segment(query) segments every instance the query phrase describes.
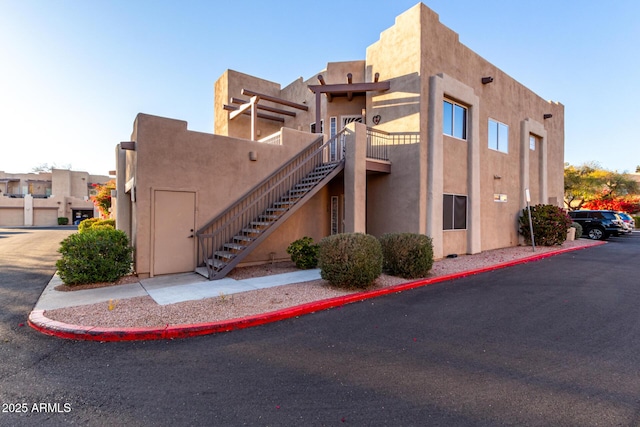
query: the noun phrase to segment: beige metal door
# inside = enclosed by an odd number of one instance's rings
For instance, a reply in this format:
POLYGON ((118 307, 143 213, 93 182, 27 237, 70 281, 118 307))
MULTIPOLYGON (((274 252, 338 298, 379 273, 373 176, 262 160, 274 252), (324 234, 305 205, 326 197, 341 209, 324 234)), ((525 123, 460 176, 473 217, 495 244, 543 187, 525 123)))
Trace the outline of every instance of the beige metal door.
POLYGON ((195 230, 195 192, 155 190, 154 195, 154 238, 153 275, 181 273, 195 270, 196 265, 195 256, 196 245, 195 230))

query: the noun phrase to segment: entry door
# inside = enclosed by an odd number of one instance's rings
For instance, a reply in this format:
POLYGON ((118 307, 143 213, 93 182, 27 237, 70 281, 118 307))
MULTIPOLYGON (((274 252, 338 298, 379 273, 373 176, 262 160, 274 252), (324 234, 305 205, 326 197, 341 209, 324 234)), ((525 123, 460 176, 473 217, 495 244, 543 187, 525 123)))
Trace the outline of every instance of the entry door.
POLYGON ((196 248, 195 227, 195 193, 191 192, 155 190, 154 195, 154 247, 153 275, 170 274, 194 271, 196 266, 195 255, 196 248))

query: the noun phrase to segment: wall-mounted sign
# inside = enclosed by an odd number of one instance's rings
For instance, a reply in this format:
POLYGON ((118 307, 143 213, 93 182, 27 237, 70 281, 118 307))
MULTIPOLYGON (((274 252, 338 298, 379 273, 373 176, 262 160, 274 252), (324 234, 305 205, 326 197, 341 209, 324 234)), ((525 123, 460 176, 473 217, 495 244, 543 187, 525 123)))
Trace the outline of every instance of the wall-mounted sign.
POLYGON ((380 115, 376 115, 372 118, 374 125, 378 125, 379 124, 381 120, 381 116, 380 115))

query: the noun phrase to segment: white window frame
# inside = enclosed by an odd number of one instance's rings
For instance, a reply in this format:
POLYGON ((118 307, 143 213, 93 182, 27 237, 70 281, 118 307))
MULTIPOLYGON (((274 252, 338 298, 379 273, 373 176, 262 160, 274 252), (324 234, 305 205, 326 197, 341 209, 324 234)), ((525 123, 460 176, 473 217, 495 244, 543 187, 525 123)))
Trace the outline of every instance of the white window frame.
POLYGON ((501 122, 494 119, 489 118, 488 123, 488 133, 487 131, 488 147, 492 150, 508 154, 509 150, 509 126, 506 124, 501 122), (495 126, 496 130, 495 137, 495 141, 492 141, 492 127, 495 126), (500 135, 506 135, 506 141, 501 141, 500 135))
POLYGON ((443 134, 457 139, 463 140, 467 141, 468 127, 468 118, 469 114, 468 107, 462 104, 452 100, 446 97, 443 101, 443 134), (456 107, 461 108, 464 112, 462 135, 458 136, 455 131, 457 122, 456 121, 456 114, 455 116, 456 107), (451 104, 451 129, 446 129, 444 121, 445 117, 445 104, 451 104))
POLYGON ((530 134, 529 141, 529 146, 530 150, 535 151, 536 149, 537 142, 539 139, 536 135, 532 134, 530 134))
MULTIPOLYGON (((334 117, 330 117, 330 136, 329 134, 330 139, 334 137, 337 133, 337 117, 333 116, 334 117)), ((330 161, 337 161, 337 140, 336 142, 335 140, 331 142, 330 147, 330 161)))

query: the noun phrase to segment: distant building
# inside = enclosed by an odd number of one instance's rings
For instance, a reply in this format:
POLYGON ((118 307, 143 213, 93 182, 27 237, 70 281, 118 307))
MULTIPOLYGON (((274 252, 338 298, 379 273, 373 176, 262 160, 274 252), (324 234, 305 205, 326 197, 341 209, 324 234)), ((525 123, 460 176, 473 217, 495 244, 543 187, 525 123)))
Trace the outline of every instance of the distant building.
MULTIPOLYGON (((364 59, 330 63, 316 75, 285 85, 228 69, 215 83, 214 106, 215 134, 189 131, 184 121, 139 114, 134 123, 131 140, 117 146, 117 227, 129 233, 135 246, 135 268, 140 277, 197 270, 216 280, 238 265, 287 259, 286 247, 293 241, 307 235, 317 240, 338 232, 364 232, 377 236, 392 232, 422 233, 432 237, 436 259, 452 254, 470 254, 519 244, 518 217, 528 201, 562 206, 564 162, 564 105, 543 99, 458 41, 458 34, 440 23, 437 14, 421 3, 403 13, 363 53, 364 59)), ((524 45, 518 53, 524 62, 536 60, 524 45)), ((288 53, 285 48, 274 51, 274 59, 288 53)))
POLYGON ((7 173, 0 171, 0 226, 50 226, 57 225, 59 216, 68 218, 69 224, 99 215, 89 196, 95 195, 95 185, 104 184, 111 179, 107 176, 91 175, 86 172, 60 169, 52 169, 51 172, 17 174, 7 173))

